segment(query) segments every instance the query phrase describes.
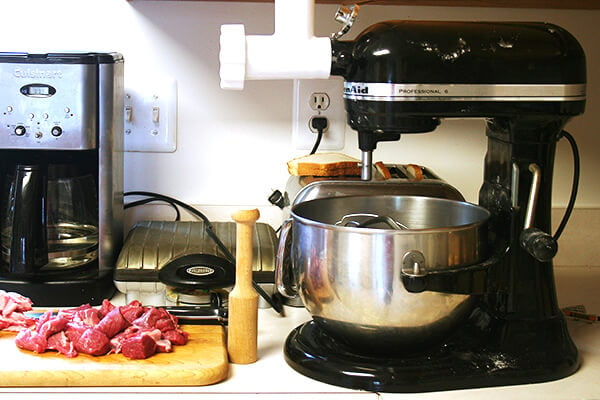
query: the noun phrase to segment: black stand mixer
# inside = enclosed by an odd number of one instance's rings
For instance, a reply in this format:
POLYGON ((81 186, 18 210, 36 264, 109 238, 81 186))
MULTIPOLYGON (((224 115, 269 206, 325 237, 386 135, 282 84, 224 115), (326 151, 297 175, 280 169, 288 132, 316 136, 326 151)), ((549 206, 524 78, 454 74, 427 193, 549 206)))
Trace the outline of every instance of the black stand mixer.
POLYGON ((354 41, 333 43, 333 73, 345 77, 345 102, 350 126, 358 131, 360 148, 363 152, 363 178, 369 179, 371 153, 379 141, 399 140, 401 134, 427 132, 436 128, 441 117, 487 118, 488 146, 479 203, 491 212, 488 239, 494 254, 486 261, 453 275, 405 279, 405 287, 412 292, 427 290, 476 294, 478 304, 468 319, 456 332, 433 347, 392 358, 366 355, 322 334, 312 321, 293 331, 285 345, 286 359, 293 368, 316 379, 333 384, 373 391, 410 392, 466 388, 540 382, 565 377, 576 371, 579 364, 577 349, 570 339, 564 319, 557 305, 551 259, 557 251, 556 241, 549 235, 553 165, 556 143, 565 133, 562 128, 570 118, 583 112, 585 101, 585 60, 582 50, 574 38, 559 27, 546 24, 404 22, 378 23, 365 31, 354 41))
POLYGON ((284 350, 286 360, 290 366, 303 374, 326 383, 363 390, 389 392, 418 392, 532 383, 558 379, 574 373, 579 365, 578 352, 570 337, 556 298, 552 260, 557 250, 556 237, 550 235, 551 190, 556 143, 562 136, 571 137, 563 128, 568 119, 584 112, 586 73, 585 56, 576 39, 559 26, 543 23, 499 23, 390 21, 372 25, 351 41, 332 40, 331 74, 345 78, 345 102, 348 124, 357 132, 362 153, 363 181, 371 178, 371 155, 379 142, 399 140, 401 135, 434 131, 442 118, 485 118, 488 144, 479 203, 491 213, 487 234, 490 256, 482 262, 444 273, 401 277, 406 290, 415 293, 427 291, 473 295, 476 304, 468 318, 448 336, 426 347, 398 354, 377 355, 328 335, 313 320, 298 327, 287 338, 284 350))

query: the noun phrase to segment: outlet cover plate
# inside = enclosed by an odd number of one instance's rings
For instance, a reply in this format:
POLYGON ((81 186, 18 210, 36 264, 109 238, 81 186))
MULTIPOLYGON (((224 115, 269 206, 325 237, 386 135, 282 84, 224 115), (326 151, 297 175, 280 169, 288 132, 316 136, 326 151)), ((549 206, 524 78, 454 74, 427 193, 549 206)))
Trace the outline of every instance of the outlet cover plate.
POLYGON ((172 79, 159 79, 150 81, 133 83, 125 87, 124 112, 124 150, 130 152, 174 152, 177 147, 176 137, 177 129, 177 82, 172 79))
POLYGON ((345 145, 346 116, 343 99, 343 79, 331 78, 329 79, 316 79, 294 80, 293 87, 293 146, 299 150, 311 150, 318 136, 309 128, 309 122, 313 116, 325 116, 328 120, 328 130, 324 133, 318 150, 342 150, 345 145), (328 108, 321 110, 316 110, 311 107, 311 97, 312 93, 326 93, 329 98, 328 108))

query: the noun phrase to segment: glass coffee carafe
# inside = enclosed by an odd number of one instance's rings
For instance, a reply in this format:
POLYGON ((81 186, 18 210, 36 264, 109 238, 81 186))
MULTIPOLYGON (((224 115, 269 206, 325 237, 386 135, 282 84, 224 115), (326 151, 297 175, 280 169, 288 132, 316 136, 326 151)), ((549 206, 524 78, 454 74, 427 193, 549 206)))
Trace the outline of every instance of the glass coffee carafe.
POLYGON ((17 164, 4 180, 3 195, 0 200, 1 214, 5 221, 0 221, 1 229, 1 246, 2 258, 11 274, 26 275, 45 273, 52 274, 88 264, 97 258, 98 244, 98 204, 97 183, 91 174, 80 173, 74 164, 41 164, 17 164))

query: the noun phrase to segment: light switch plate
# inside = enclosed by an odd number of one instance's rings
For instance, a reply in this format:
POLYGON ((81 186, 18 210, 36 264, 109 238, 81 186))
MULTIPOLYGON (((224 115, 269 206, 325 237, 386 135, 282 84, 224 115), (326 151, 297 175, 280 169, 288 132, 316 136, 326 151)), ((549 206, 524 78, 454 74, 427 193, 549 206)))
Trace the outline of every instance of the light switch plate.
POLYGON ((124 105, 124 150, 131 152, 174 152, 177 147, 176 137, 177 129, 177 82, 172 79, 153 79, 152 81, 131 83, 128 87, 126 81, 124 105))

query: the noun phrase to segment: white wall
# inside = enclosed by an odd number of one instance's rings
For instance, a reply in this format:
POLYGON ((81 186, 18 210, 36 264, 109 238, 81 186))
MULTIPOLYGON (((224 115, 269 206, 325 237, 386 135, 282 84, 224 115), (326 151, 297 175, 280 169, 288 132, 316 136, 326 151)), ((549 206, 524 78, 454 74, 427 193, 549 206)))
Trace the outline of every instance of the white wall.
MULTIPOLYGON (((292 85, 290 81, 248 82, 243 92, 224 91, 219 88, 218 65, 219 27, 225 23, 245 23, 247 34, 268 34, 273 32, 273 4, 262 3, 95 0, 4 0, 0 4, 3 19, 0 25, 1 50, 28 51, 73 50, 115 50, 123 53, 126 60, 126 80, 170 76, 177 80, 179 97, 178 150, 171 154, 126 153, 126 190, 151 190, 174 196, 193 204, 264 205, 272 188, 282 189, 287 178, 286 161, 300 153, 291 146, 291 127, 292 85)), ((582 152, 582 178, 577 206, 581 208, 600 208, 600 190, 597 182, 600 160, 596 155, 600 146, 600 44, 598 40, 600 11, 384 6, 367 5, 362 8, 359 20, 348 37, 352 37, 372 23, 386 19, 493 20, 527 20, 552 22, 563 26, 578 38, 586 50, 588 61, 588 104, 586 114, 573 120, 567 127, 577 138, 582 152)), ((426 164, 449 182, 459 188, 468 200, 476 201, 481 180, 485 141, 483 121, 479 120, 446 120, 434 134, 406 136, 396 143, 381 143, 374 157, 387 162, 408 162, 426 164)), ((556 168, 554 206, 561 207, 567 203, 571 182, 571 157, 567 144, 560 143, 556 168)), ((316 34, 322 37, 337 29, 332 17, 337 5, 317 5, 316 34)), ((358 156, 355 133, 347 129, 345 153, 358 156)))

